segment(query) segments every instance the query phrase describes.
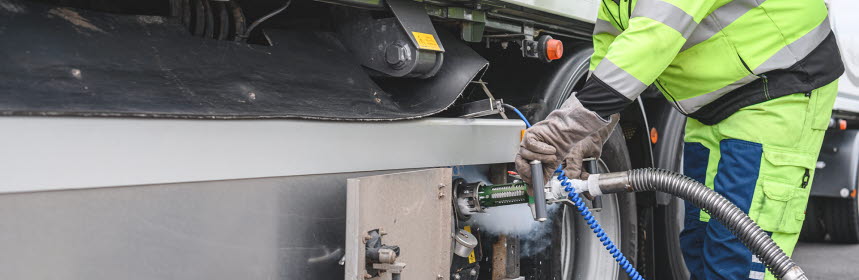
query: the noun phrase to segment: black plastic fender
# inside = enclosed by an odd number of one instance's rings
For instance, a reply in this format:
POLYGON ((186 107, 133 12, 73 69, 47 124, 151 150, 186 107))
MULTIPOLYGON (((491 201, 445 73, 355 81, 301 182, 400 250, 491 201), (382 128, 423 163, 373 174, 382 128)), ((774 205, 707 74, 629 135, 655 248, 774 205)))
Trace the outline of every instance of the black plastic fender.
POLYGON ((440 112, 450 106, 473 79, 481 73, 489 63, 453 35, 439 32, 445 46, 445 64, 434 77, 427 79, 395 79, 373 80, 351 56, 333 33, 314 31, 265 30, 274 46, 262 46, 192 37, 181 23, 165 17, 108 14, 86 10, 51 6, 25 1, 0 0, 0 71, 0 115, 36 115, 218 119, 296 118, 332 120, 394 120, 420 118, 440 112))

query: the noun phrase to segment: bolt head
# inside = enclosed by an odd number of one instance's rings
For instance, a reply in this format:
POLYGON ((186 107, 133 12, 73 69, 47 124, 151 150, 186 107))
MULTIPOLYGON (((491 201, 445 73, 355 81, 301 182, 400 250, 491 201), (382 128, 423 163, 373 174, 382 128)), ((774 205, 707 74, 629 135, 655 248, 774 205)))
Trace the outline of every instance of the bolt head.
POLYGON ((400 69, 405 66, 406 62, 411 61, 411 51, 409 47, 405 45, 399 43, 395 43, 388 46, 385 51, 385 58, 387 63, 392 67, 396 69, 400 69))

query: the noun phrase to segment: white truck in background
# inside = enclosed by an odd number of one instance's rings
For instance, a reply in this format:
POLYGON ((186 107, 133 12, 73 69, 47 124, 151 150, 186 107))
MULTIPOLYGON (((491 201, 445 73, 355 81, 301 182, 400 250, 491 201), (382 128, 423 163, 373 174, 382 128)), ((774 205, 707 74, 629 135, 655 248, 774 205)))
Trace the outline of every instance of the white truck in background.
POLYGON ((859 19, 852 14, 859 6, 855 1, 829 0, 830 20, 837 39, 846 70, 839 82, 838 96, 835 103, 831 128, 827 133, 820 155, 802 234, 800 238, 807 241, 826 241, 842 243, 859 243, 859 200, 856 186, 859 181, 859 132, 859 85, 859 27, 859 19))

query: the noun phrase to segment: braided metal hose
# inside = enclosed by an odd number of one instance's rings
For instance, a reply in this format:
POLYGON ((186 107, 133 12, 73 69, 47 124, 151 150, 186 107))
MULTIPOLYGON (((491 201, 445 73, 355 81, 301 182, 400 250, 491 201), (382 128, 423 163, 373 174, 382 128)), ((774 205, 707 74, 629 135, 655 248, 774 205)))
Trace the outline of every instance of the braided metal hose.
POLYGON ((667 170, 651 168, 612 173, 600 174, 599 183, 603 193, 654 191, 664 192, 681 198, 703 209, 713 217, 719 220, 739 238, 766 266, 776 278, 789 280, 808 280, 800 267, 782 251, 766 232, 761 229, 749 216, 728 200, 711 189, 689 177, 667 170))

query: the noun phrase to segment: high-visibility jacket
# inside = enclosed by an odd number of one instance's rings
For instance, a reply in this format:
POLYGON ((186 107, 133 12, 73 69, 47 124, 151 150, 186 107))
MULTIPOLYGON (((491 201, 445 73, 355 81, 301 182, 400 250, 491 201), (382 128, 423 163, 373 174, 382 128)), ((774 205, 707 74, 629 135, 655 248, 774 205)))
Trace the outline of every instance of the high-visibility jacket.
POLYGON ((822 0, 602 0, 593 36, 594 52, 591 61, 592 76, 577 95, 586 107, 604 116, 619 111, 642 93, 649 85, 654 84, 681 112, 706 124, 715 124, 744 107, 789 94, 807 92, 828 84, 838 78, 844 70, 835 38, 829 25, 827 8, 822 0))

